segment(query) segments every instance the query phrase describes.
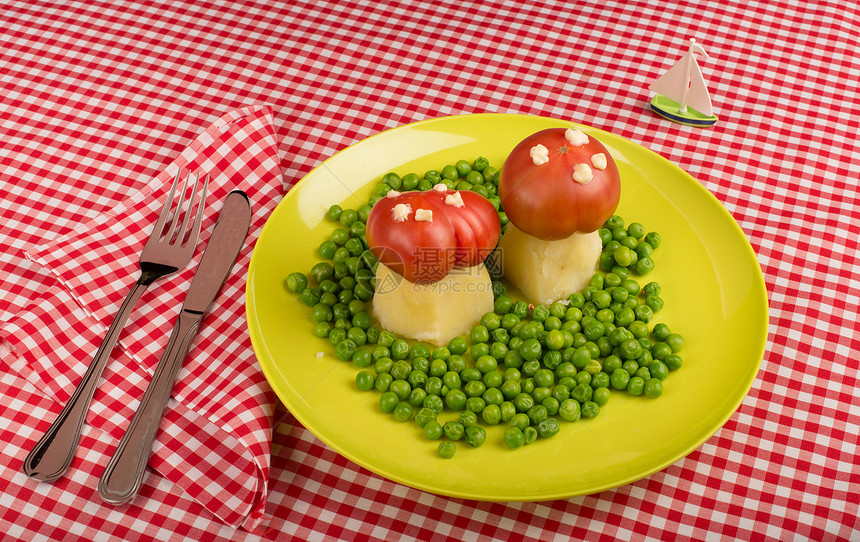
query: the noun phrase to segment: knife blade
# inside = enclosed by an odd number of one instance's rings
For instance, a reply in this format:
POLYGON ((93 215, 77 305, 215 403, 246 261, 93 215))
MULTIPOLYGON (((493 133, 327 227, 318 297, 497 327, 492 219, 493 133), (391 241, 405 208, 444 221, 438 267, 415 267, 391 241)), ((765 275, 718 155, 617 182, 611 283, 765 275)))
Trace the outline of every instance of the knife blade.
POLYGON ((250 226, 251 210, 249 198, 242 190, 233 190, 226 198, 184 301, 171 336, 136 412, 105 470, 100 480, 98 491, 104 502, 117 505, 130 501, 139 491, 158 428, 178 371, 205 314, 211 306, 231 271, 245 240, 250 226))

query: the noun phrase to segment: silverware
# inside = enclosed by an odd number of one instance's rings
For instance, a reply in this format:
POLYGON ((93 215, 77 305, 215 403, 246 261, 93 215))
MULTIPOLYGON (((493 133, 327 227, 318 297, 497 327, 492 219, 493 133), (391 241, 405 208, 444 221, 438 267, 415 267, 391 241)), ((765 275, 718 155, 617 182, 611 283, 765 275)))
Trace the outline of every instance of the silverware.
POLYGON ((127 295, 81 381, 56 419, 25 459, 23 466, 24 474, 37 481, 52 482, 60 478, 67 469, 73 459, 88 409, 101 375, 119 336, 136 303, 150 284, 159 278, 172 274, 185 267, 191 259, 198 241, 209 179, 208 173, 200 188, 200 174, 196 175, 193 181, 193 191, 187 203, 187 209, 183 210, 183 200, 188 191, 192 176, 189 170, 174 207, 174 195, 182 173, 178 170, 156 224, 141 253, 139 263, 141 274, 127 295), (199 192, 196 214, 192 212, 193 203, 199 192), (192 213, 195 219, 189 230, 189 223, 192 213))
POLYGON ((137 410, 101 478, 98 489, 103 500, 111 504, 121 504, 133 499, 139 490, 157 431, 177 374, 196 334, 202 320, 229 274, 244 243, 249 228, 251 215, 250 202, 244 192, 236 190, 227 196, 214 229, 187 294, 169 341, 137 410))

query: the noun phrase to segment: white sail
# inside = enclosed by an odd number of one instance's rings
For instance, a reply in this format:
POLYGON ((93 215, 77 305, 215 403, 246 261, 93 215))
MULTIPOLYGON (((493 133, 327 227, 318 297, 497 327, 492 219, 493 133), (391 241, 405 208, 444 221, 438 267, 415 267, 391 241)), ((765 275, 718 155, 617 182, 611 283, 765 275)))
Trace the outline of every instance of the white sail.
POLYGON ((712 116, 713 112, 711 99, 702 74, 697 62, 693 59, 690 77, 690 86, 687 98, 687 104, 697 111, 707 116, 712 116))
POLYGON ((685 102, 685 96, 689 83, 689 76, 686 71, 688 53, 687 53, 666 72, 652 83, 649 88, 650 91, 660 94, 680 104, 685 102))
POLYGON ((652 83, 649 87, 651 91, 664 96, 680 104, 680 111, 685 111, 688 105, 703 115, 712 116, 713 112, 711 100, 700 68, 695 58, 695 52, 708 56, 701 46, 691 39, 689 50, 666 72, 652 83))

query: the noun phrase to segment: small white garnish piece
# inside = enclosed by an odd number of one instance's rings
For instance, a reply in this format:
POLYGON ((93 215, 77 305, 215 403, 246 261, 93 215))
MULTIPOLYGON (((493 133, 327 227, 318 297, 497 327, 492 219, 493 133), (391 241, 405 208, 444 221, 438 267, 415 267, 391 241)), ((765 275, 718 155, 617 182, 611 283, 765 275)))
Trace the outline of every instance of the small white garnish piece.
POLYGON ((571 145, 576 146, 580 146, 588 144, 589 140, 586 134, 581 131, 577 129, 567 129, 565 132, 565 138, 571 145))
POLYGON ((548 149, 540 143, 530 149, 530 155, 535 165, 540 165, 544 164, 548 162, 548 149))
POLYGON ((445 200, 445 204, 460 208, 465 205, 460 192, 455 191, 455 192, 446 196, 445 200))
POLYGON ((392 210, 393 218, 394 222, 404 222, 412 212, 411 206, 408 204, 402 204, 402 203, 394 206, 392 210))
POLYGON ((442 192, 446 192, 448 189, 447 185, 444 183, 438 183, 432 187, 434 191, 442 192))
POLYGON ((595 169, 601 170, 605 170, 608 164, 607 158, 604 153, 598 153, 591 156, 591 162, 595 169))
POLYGON ((572 176, 573 180, 583 185, 589 183, 593 177, 593 174, 591 168, 588 164, 582 163, 578 163, 574 168, 572 176))
POLYGON ((401 195, 401 192, 399 192, 395 190, 390 190, 386 193, 386 197, 392 198, 397 197, 401 195))
POLYGON ((415 214, 415 221, 418 222, 422 221, 427 222, 432 222, 432 214, 433 216, 432 210, 422 209, 416 209, 415 214))
POLYGON ((316 354, 316 358, 321 358, 325 355, 324 352, 320 351, 319 350, 316 354))

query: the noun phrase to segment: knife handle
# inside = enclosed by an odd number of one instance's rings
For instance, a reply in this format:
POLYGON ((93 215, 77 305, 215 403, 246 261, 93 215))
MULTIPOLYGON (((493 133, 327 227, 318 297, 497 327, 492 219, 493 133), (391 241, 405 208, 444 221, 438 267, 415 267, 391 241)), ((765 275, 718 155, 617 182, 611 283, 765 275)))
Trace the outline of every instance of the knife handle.
POLYGON ((102 499, 109 504, 119 505, 129 501, 135 497, 140 488, 155 438, 178 371, 194 337, 203 314, 182 310, 164 353, 161 358, 136 412, 105 470, 100 480, 98 491, 102 499))

